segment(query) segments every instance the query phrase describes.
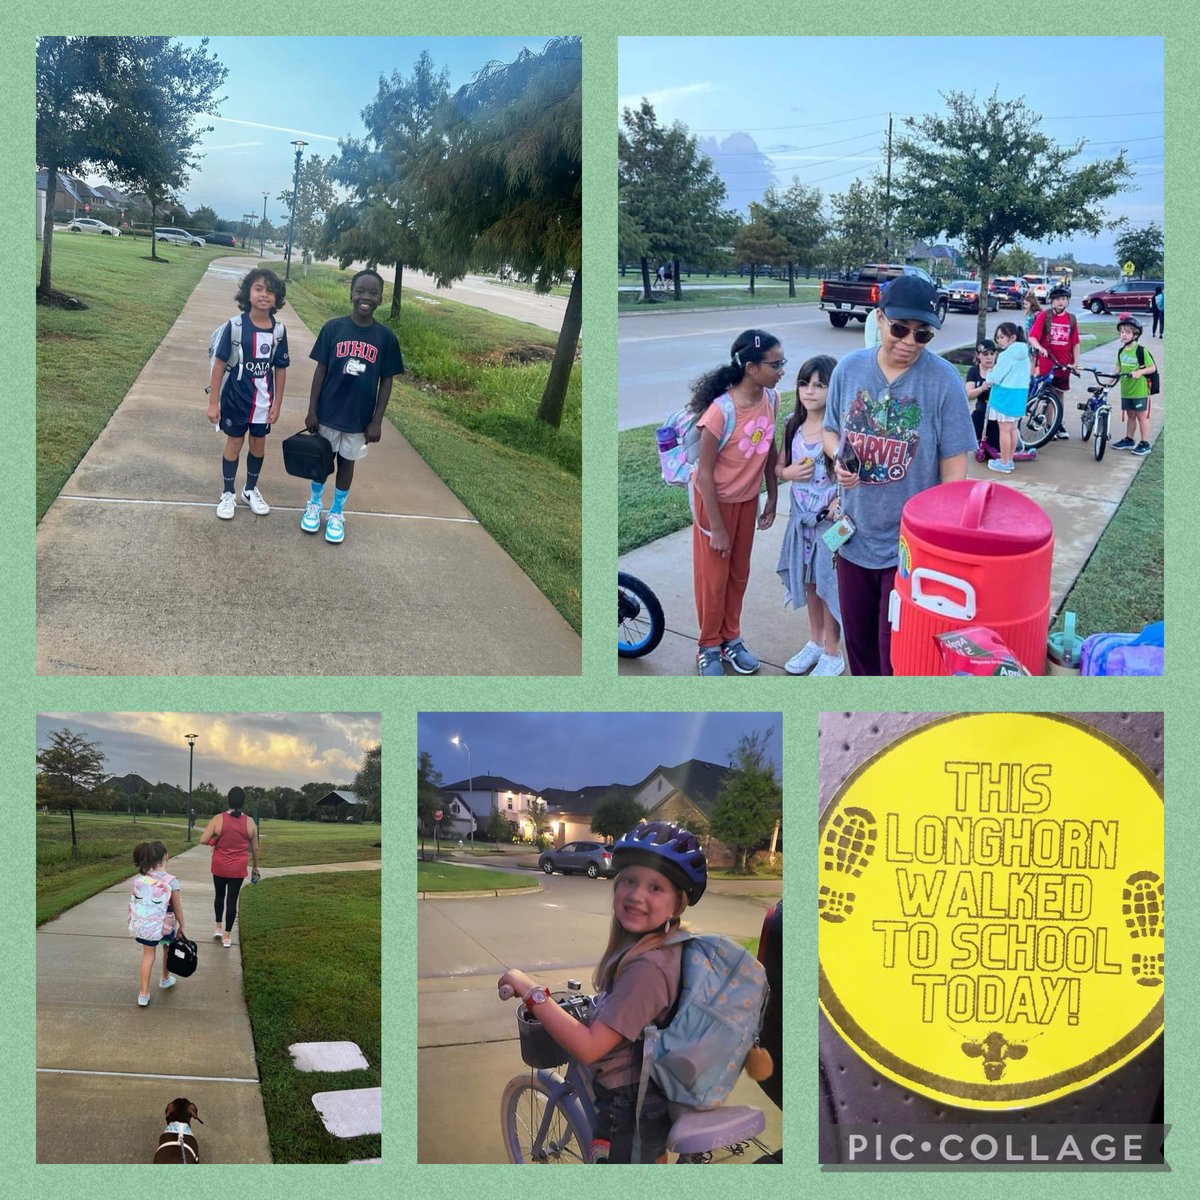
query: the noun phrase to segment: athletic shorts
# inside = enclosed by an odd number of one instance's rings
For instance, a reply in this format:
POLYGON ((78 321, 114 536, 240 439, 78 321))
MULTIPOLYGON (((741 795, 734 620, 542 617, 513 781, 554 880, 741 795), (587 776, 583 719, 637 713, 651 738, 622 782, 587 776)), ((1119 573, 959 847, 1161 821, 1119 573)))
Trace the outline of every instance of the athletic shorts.
POLYGON ((155 947, 159 945, 170 945, 175 939, 176 935, 174 931, 169 935, 157 939, 147 939, 135 938, 136 942, 144 946, 155 947))
POLYGON ((242 437, 248 432, 253 437, 265 437, 270 431, 271 425, 267 422, 251 424, 229 413, 222 412, 219 428, 221 432, 235 438, 242 437))
POLYGON ((1149 407, 1149 396, 1134 398, 1122 398, 1121 403, 1121 408, 1122 412, 1130 412, 1139 413, 1148 411, 1149 407))
POLYGON ((335 454, 347 461, 355 461, 365 457, 368 452, 368 448, 365 437, 365 432, 352 433, 320 424, 319 433, 329 441, 335 454))

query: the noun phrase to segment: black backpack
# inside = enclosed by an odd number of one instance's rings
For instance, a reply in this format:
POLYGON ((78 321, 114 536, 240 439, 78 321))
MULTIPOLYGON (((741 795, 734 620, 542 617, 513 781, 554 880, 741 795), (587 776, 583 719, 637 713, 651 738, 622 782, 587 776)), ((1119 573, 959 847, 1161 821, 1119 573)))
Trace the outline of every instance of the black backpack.
MULTIPOLYGON (((1149 386, 1149 392, 1151 396, 1159 394, 1160 388, 1160 377, 1156 364, 1151 356, 1150 361, 1155 366, 1155 370, 1145 377, 1149 386)), ((1138 368, 1143 369, 1146 365, 1147 355, 1144 348, 1138 343, 1137 350, 1138 368)))
POLYGON ((178 934, 170 944, 167 951, 168 971, 180 977, 189 977, 195 973, 198 963, 198 949, 197 944, 178 934))
POLYGON ((283 440, 281 445, 286 473, 322 483, 334 470, 334 455, 331 443, 319 433, 303 430, 283 440))

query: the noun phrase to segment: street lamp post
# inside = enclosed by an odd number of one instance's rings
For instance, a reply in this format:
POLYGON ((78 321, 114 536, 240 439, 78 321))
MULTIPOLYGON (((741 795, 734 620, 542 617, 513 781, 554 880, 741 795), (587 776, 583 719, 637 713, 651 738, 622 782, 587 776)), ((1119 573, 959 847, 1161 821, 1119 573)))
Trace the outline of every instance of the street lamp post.
POLYGON ((266 214, 266 208, 268 196, 268 192, 264 191, 262 194, 263 198, 263 207, 262 222, 260 228, 260 259, 265 256, 265 236, 266 214))
POLYGON ((298 191, 299 172, 303 147, 308 143, 301 139, 296 139, 291 144, 296 147, 295 156, 293 191, 289 223, 288 242, 286 255, 285 276, 285 282, 290 281, 290 266, 292 254, 295 214, 298 191))
POLYGON ((188 804, 188 841, 191 841, 194 823, 194 808, 192 796, 193 776, 194 746, 199 735, 195 733, 188 733, 184 735, 189 745, 189 781, 188 804))
MULTIPOLYGON (((473 793, 473 778, 470 746, 457 734, 452 736, 451 741, 455 746, 463 748, 467 751, 468 757, 468 769, 469 791, 473 793)), ((469 832, 469 839, 473 844, 473 839, 474 827, 469 832)), ((474 824, 474 810, 469 804, 468 807, 472 814, 474 824)))

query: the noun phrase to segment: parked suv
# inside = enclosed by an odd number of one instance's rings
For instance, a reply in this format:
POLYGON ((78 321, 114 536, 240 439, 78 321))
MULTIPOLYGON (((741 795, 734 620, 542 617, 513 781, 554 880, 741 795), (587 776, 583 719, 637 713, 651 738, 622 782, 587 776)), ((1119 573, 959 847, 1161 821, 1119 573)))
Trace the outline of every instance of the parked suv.
POLYGON ((1094 314, 1140 310, 1151 311, 1155 289, 1163 287, 1163 280, 1124 279, 1084 297, 1082 304, 1094 314))
POLYGON ((612 848, 597 842, 581 841, 566 844, 560 848, 547 850, 539 856, 538 867, 548 875, 557 870, 563 874, 585 873, 593 879, 601 875, 611 876, 615 873, 612 866, 612 848))
POLYGON ((120 230, 99 220, 91 218, 75 218, 67 226, 69 231, 101 234, 116 237, 120 236, 120 230))
POLYGON ((1021 307, 1028 289, 1024 280, 1010 277, 997 277, 989 281, 989 292, 997 297, 1000 306, 1021 307))
POLYGON ((237 247, 237 239, 232 233, 221 231, 214 231, 206 234, 205 239, 208 244, 212 244, 233 247, 237 247))
POLYGON ((206 244, 203 239, 182 228, 176 227, 159 227, 154 230, 155 241, 176 244, 202 247, 206 244))

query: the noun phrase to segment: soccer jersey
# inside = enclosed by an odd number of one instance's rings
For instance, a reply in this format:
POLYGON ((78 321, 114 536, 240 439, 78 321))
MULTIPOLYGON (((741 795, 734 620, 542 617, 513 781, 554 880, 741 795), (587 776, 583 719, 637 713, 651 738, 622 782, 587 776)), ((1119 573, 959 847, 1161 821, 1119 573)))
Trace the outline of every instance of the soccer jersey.
POLYGON ((1122 373, 1120 384, 1121 400, 1137 400, 1150 396, 1150 384, 1147 375, 1136 378, 1129 377, 1131 372, 1155 366, 1155 362, 1149 352, 1143 349, 1141 357, 1144 361, 1139 362, 1139 344, 1135 341, 1121 346, 1118 352, 1118 371, 1122 373))
MULTIPOLYGON (((226 374, 221 394, 221 423, 256 425, 266 423, 275 392, 274 368, 285 368, 290 365, 286 329, 280 329, 274 321, 271 329, 259 329, 245 313, 241 322, 242 361, 239 367, 226 374), (274 347, 278 330, 278 348, 274 347)), ((232 323, 226 322, 214 356, 228 363, 231 351, 232 323)))
POLYGON ((380 380, 404 372, 404 364, 396 336, 389 328, 375 321, 365 328, 346 316, 329 321, 322 327, 309 357, 326 367, 326 376, 317 402, 317 418, 319 423, 344 432, 363 433, 374 415, 380 380))

